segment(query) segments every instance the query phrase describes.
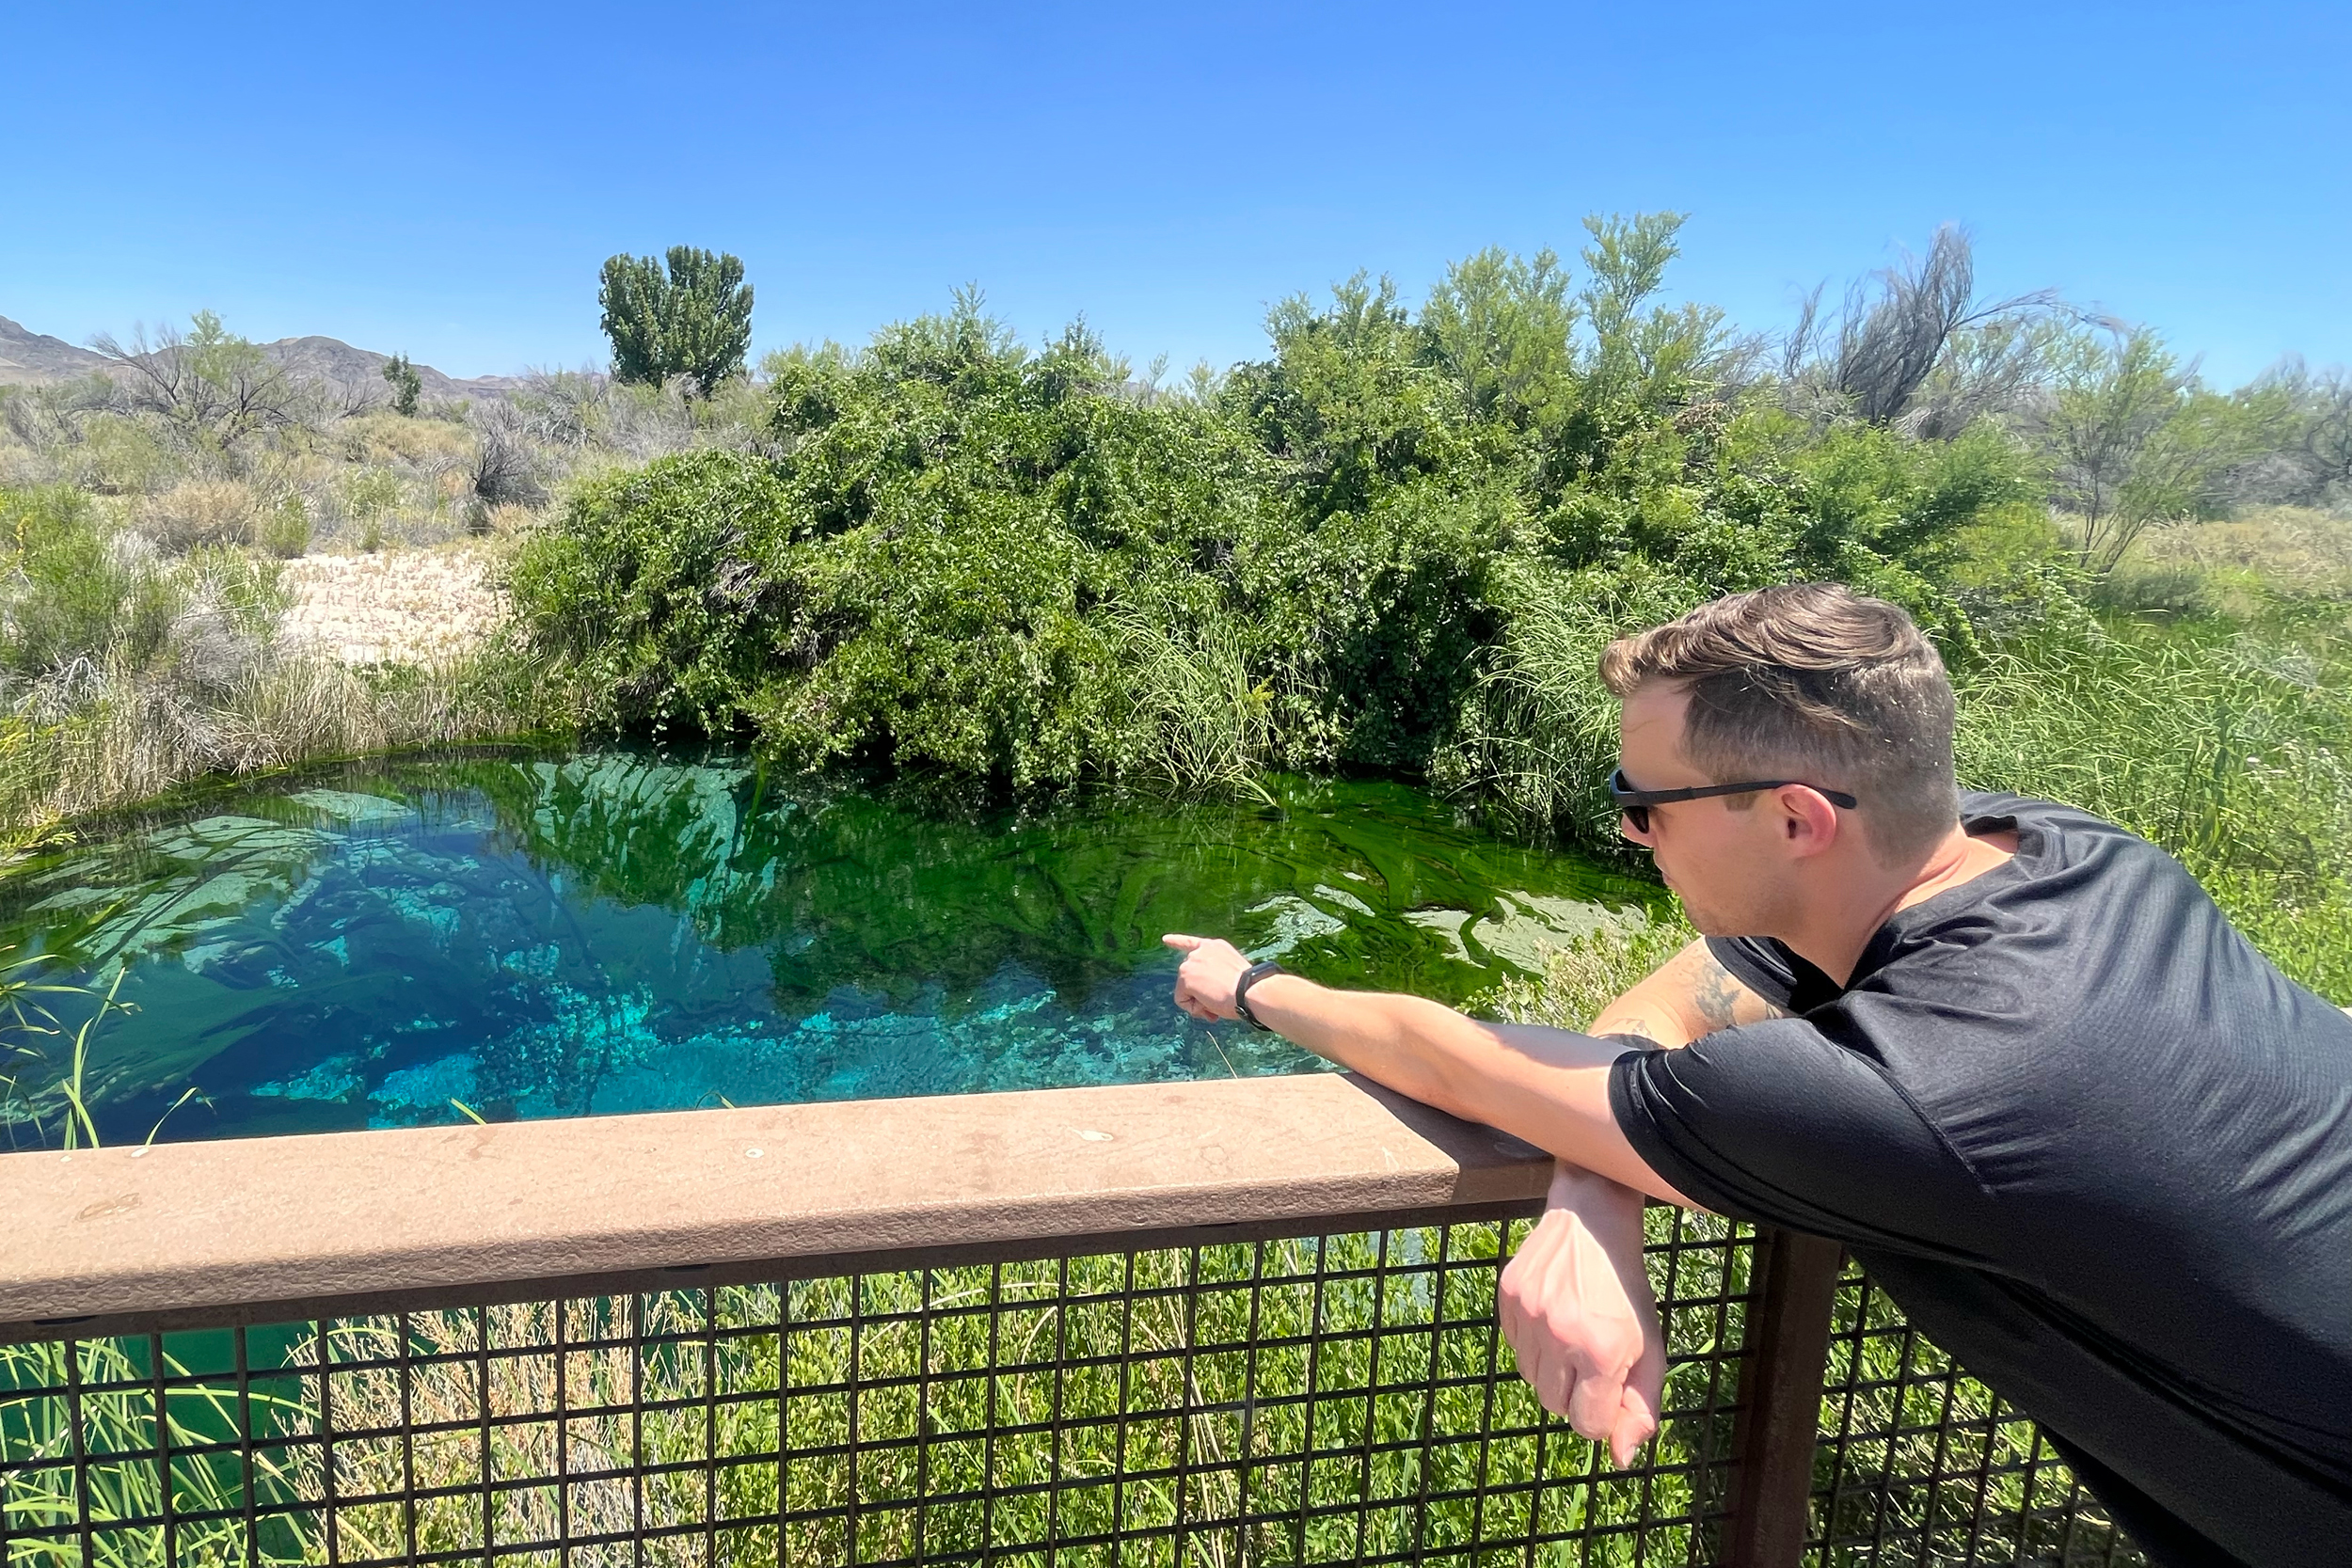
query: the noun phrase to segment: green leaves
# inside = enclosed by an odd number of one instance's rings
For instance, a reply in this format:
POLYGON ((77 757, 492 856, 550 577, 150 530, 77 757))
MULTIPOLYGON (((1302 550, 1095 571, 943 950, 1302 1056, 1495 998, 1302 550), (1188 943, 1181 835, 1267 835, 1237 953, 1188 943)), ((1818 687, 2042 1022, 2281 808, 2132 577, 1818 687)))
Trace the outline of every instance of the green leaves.
POLYGON ((753 293, 739 258, 686 246, 672 246, 665 265, 649 257, 612 256, 604 263, 599 297, 603 330, 612 344, 614 375, 623 383, 660 385, 675 377, 687 377, 694 394, 707 399, 719 383, 743 371, 750 341, 753 293))
POLYGON ((1422 325, 1438 357, 1455 376, 1464 408, 1475 419, 1500 418, 1519 428, 1559 420, 1577 400, 1572 336, 1580 308, 1568 297, 1569 276, 1549 248, 1526 261, 1493 246, 1450 267, 1422 309, 1422 325))
POLYGON ((2076 335, 2059 353, 2055 387, 2038 432, 2053 469, 2055 498, 2078 519, 2080 564, 2096 573, 2108 573, 2137 537, 2152 527, 2216 514, 2219 499, 2217 486, 2231 467, 2261 451, 2266 425, 2276 418, 2264 396, 2233 399, 2209 391, 2151 329, 2119 329, 2076 335))
POLYGON ((595 695, 592 719, 628 725, 680 723, 722 733, 737 722, 746 694, 777 649, 777 530, 787 512, 787 493, 770 463, 739 454, 709 451, 686 453, 591 483, 573 499, 557 529, 529 543, 511 570, 510 590, 540 647, 568 664, 595 695))
POLYGON ((1592 277, 1581 299, 1595 337, 1588 372, 1597 403, 1623 399, 1652 412, 1684 402, 1708 380, 1723 346, 1723 312, 1695 305, 1641 309, 1661 289, 1665 271, 1679 251, 1676 240, 1683 214, 1656 213, 1584 220, 1593 241, 1581 254, 1592 277))
MULTIPOLYGON (((1032 354, 967 290, 946 312, 888 326, 861 353, 797 350, 767 365, 773 457, 691 452, 586 487, 515 566, 513 594, 526 624, 601 723, 755 732, 771 759, 799 769, 853 761, 947 768, 1017 789, 1142 773, 1186 789, 1233 789, 1264 767, 1426 772, 1572 820, 1585 798, 1581 787, 1502 785, 1491 773, 1583 758, 1528 732, 1600 695, 1529 674, 1530 650, 1571 646, 1588 659, 1617 617, 1581 618, 1568 637, 1533 583, 1567 593, 1638 578, 1625 610, 1794 578, 1838 575, 1900 596, 1966 641, 1932 580, 1967 524, 2026 494, 2019 449, 1989 430, 1931 443, 1887 429, 1812 428, 1740 389, 1718 312, 1657 305, 1679 219, 1650 214, 1593 222, 1580 278, 1557 255, 1483 251, 1454 267, 1417 312, 1387 279, 1349 278, 1323 304, 1294 297, 1269 315, 1270 357, 1172 397, 1108 354, 1082 323, 1032 354)), ((613 259, 606 277, 618 363, 660 352, 667 280, 650 260, 613 259)))
POLYGON ((87 497, 62 485, 0 493, 0 674, 25 681, 46 676, 71 680, 77 668, 90 672, 111 663, 140 669, 159 657, 211 561, 180 566, 154 561, 119 546, 115 531, 99 519, 87 497))
POLYGON ((667 286, 658 262, 653 259, 615 255, 604 262, 599 298, 602 314, 600 326, 612 345, 613 374, 623 383, 660 385, 670 374, 668 358, 660 338, 667 286))

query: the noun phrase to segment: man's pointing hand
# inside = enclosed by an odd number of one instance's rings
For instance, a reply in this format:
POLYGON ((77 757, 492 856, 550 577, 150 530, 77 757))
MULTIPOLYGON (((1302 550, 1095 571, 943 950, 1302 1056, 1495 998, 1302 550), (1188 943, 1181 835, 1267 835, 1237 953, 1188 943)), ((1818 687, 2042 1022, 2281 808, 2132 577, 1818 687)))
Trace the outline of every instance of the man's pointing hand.
POLYGON ((1236 986, 1251 961, 1226 941, 1182 934, 1167 934, 1163 942, 1186 954, 1178 974, 1174 991, 1175 1004, 1188 1014, 1204 1021, 1232 1020, 1240 1017, 1234 999, 1236 986))

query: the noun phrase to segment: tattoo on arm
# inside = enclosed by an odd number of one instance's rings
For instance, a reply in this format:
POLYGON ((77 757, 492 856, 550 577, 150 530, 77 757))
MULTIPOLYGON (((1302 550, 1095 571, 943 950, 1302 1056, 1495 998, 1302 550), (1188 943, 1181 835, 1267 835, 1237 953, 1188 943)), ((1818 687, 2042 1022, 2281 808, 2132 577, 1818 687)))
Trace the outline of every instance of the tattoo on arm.
POLYGON ((1591 1022, 1591 1032, 1636 1035, 1662 1045, 1678 1046, 1719 1029, 1781 1016, 1780 1011, 1744 985, 1714 958, 1702 941, 1688 945, 1649 976, 1604 1008, 1591 1022))
POLYGON ((1783 1016, 1783 1012, 1743 984, 1702 945, 1696 945, 1685 954, 1682 976, 1693 1015, 1710 1031, 1783 1016))
POLYGON ((1700 1016, 1716 1028, 1731 1026, 1736 1022, 1740 1003, 1746 990, 1710 954, 1696 976, 1692 990, 1693 1003, 1700 1016))

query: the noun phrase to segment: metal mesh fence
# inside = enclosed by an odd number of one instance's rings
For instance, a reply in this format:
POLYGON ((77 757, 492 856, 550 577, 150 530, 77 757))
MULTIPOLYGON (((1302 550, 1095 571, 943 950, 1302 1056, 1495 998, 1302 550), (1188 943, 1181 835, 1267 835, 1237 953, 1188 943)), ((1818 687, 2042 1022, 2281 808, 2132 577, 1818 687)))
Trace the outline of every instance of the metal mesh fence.
POLYGON ((2036 1424, 1963 1371, 1908 1323, 1885 1293, 1850 1262, 1839 1280, 1829 1350, 1807 1561, 1828 1568, 1863 1564, 1960 1568, 1963 1565, 2139 1565, 2144 1561, 2064 1465, 2036 1424))
POLYGON ((1624 1471, 1538 1407, 1501 1346, 1493 1310, 1498 1272, 1526 1222, 1498 1221, 326 1321, 220 1332, 32 1343, 0 1351, 0 1558, 6 1564, 360 1563, 737 1564, 1359 1562, 1685 1564, 1710 1561, 1724 1513, 1754 1244, 1743 1227, 1661 1209, 1649 1248, 1671 1348, 1664 1426, 1636 1468, 1624 1471))

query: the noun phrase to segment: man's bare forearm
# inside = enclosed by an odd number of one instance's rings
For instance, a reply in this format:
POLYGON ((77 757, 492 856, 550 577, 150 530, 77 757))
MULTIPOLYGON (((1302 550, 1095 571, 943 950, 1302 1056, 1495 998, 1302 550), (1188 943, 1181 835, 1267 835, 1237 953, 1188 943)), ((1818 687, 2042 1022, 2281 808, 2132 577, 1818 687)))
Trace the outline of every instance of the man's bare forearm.
MULTIPOLYGON (((1250 993, 1251 1009, 1269 1026, 1312 1052, 1373 1077, 1391 1087, 1457 1115, 1478 1119, 1493 1100, 1498 1076, 1517 1076, 1513 1052, 1498 1037, 1496 1028, 1426 999, 1393 993, 1334 990, 1292 974, 1262 981, 1250 993)), ((1547 1066, 1606 1068, 1619 1048, 1564 1031, 1549 1031, 1561 1042, 1547 1066)))
POLYGON ((1608 1442, 1618 1464, 1627 1465, 1656 1428, 1664 1368, 1663 1345, 1645 1266, 1641 1195, 1601 1177, 1564 1164, 1556 1165, 1543 1219, 1527 1233, 1498 1284, 1498 1320, 1518 1367, 1546 1408, 1568 1418, 1580 1433, 1608 1442))
POLYGON ((1641 1218, 1645 1202, 1639 1192, 1568 1162, 1555 1161, 1554 1176, 1547 1194, 1546 1210, 1565 1210, 1577 1213, 1586 1226, 1617 1257, 1628 1245, 1637 1259, 1645 1239, 1641 1218))
POLYGON ((1608 1071, 1621 1045, 1564 1030, 1484 1022, 1425 999, 1394 994, 1331 990, 1297 975, 1280 974, 1263 979, 1249 993, 1250 1008, 1263 1022, 1310 1051, 1364 1074, 1391 1088, 1462 1117, 1502 1129, 1609 1180, 1673 1201, 1686 1202, 1642 1162, 1617 1127, 1608 1098, 1608 1071))

